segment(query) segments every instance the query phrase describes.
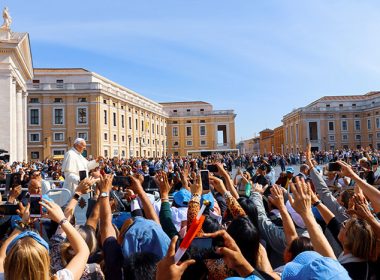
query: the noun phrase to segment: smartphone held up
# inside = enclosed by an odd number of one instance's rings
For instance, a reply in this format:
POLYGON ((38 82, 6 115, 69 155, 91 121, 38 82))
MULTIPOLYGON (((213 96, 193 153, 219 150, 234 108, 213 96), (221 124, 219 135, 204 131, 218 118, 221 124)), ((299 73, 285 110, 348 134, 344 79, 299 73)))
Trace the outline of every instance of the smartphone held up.
POLYGON ((30 205, 30 217, 39 218, 41 217, 42 211, 42 207, 40 203, 42 198, 41 195, 36 194, 32 194, 29 199, 30 205))

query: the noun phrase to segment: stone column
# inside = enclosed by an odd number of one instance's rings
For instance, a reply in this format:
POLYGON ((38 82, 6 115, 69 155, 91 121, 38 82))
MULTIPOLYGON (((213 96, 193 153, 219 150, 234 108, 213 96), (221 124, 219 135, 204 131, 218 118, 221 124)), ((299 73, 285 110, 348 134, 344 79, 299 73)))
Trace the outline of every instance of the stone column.
POLYGON ((0 71, 0 97, 1 95, 0 110, 1 114, 0 123, 1 132, 0 135, 0 148, 6 150, 12 159, 13 157, 11 153, 11 124, 12 120, 11 109, 12 111, 11 104, 11 95, 10 93, 12 89, 12 78, 10 74, 4 71, 0 71))
POLYGON ((22 91, 21 89, 17 89, 16 96, 16 134, 17 152, 17 156, 16 160, 21 161, 25 158, 23 158, 24 142, 24 129, 23 125, 22 98, 22 91))
POLYGON ((10 154, 10 160, 11 162, 16 161, 20 158, 18 158, 17 135, 17 114, 16 87, 16 82, 14 78, 13 78, 11 87, 10 96, 11 105, 10 112, 11 112, 10 117, 11 132, 10 139, 11 142, 10 145, 11 148, 9 152, 10 154))
POLYGON ((27 161, 28 159, 27 145, 28 141, 27 128, 27 100, 28 94, 27 92, 23 92, 22 99, 22 109, 23 127, 23 160, 27 161))

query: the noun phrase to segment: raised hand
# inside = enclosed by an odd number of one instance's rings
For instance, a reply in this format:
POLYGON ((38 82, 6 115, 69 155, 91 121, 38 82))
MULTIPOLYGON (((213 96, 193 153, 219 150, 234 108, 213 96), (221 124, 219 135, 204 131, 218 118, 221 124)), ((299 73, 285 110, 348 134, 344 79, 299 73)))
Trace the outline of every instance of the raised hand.
POLYGON ((311 214, 311 189, 310 185, 305 182, 303 178, 295 177, 296 182, 296 186, 294 183, 290 183, 290 187, 293 195, 289 194, 289 200, 291 205, 296 212, 302 216, 309 214, 311 214))

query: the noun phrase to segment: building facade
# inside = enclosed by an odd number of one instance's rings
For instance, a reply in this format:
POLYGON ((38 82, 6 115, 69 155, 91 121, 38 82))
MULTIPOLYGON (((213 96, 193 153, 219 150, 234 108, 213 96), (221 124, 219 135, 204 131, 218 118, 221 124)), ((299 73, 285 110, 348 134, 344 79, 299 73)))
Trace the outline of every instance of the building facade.
POLYGON ((280 126, 275 128, 274 130, 273 141, 274 149, 274 153, 279 154, 283 154, 284 152, 284 129, 282 125, 280 126))
POLYGON ((350 148, 355 149, 361 147, 371 146, 380 150, 380 92, 370 92, 364 95, 342 96, 326 96, 319 99, 304 107, 295 110, 283 117, 284 135, 284 146, 285 152, 295 152, 304 150, 308 141, 310 141, 313 150, 331 150, 343 148, 350 148))
POLYGON ((274 151, 274 131, 268 128, 260 132, 260 154, 264 154, 273 153, 274 151))
POLYGON ((133 91, 115 83, 95 73, 81 68, 67 69, 52 69, 34 69, 34 78, 27 85, 29 94, 27 115, 28 125, 28 157, 33 160, 54 157, 58 158, 63 156, 66 151, 72 147, 74 141, 77 137, 84 138, 87 142, 87 149, 85 156, 119 157, 123 158, 134 157, 159 157, 166 154, 166 129, 168 114, 163 110, 163 106, 133 91))
POLYGON ((176 156, 183 156, 200 153, 202 151, 222 151, 235 150, 235 115, 233 110, 213 110, 213 106, 209 103, 198 101, 192 102, 177 102, 161 103, 163 109, 169 117, 167 128, 168 154, 176 156))

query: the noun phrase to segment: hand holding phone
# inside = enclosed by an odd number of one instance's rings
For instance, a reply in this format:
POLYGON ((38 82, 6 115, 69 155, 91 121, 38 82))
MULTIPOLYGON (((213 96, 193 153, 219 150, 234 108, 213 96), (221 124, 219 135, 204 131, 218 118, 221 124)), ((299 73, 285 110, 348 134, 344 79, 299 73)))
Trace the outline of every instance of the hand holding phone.
POLYGON ((211 164, 207 165, 207 170, 213 173, 217 173, 218 171, 218 166, 214 164, 211 164))
POLYGON ((85 170, 80 170, 79 173, 80 181, 84 180, 87 176, 87 171, 85 170))

